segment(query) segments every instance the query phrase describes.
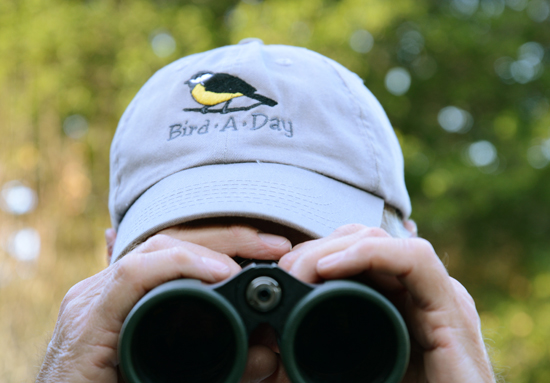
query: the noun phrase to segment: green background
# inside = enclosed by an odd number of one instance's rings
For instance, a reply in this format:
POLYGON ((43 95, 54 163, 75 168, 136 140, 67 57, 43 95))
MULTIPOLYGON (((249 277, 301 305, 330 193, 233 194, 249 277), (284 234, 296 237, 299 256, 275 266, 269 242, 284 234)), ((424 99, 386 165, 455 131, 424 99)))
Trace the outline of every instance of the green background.
POLYGON ((71 286, 106 266, 103 232, 110 225, 107 208, 109 144, 122 113, 139 88, 156 70, 180 57, 255 36, 266 42, 305 46, 334 59, 360 75, 385 108, 404 149, 407 182, 420 235, 431 241, 454 277, 461 281, 475 298, 495 367, 502 379, 511 382, 550 382, 550 125, 550 3, 546 0, 299 0, 233 1, 211 0, 180 1, 50 0, 0 0, 0 186, 16 179, 36 192, 37 207, 27 214, 11 214, 6 207, 0 215, 0 383, 34 381, 53 328, 61 300, 71 286), (32 261, 17 260, 10 245, 14 233, 30 226, 40 234, 40 255, 32 261), (442 108, 456 106, 467 123, 463 130, 455 133, 441 128, 442 108), (396 95, 385 84, 390 69, 403 67, 412 82, 404 94, 396 95), (88 127, 77 134, 67 134, 76 117, 88 127), (539 54, 539 62, 524 54, 534 45, 539 54), (493 160, 483 166, 483 158, 493 160))

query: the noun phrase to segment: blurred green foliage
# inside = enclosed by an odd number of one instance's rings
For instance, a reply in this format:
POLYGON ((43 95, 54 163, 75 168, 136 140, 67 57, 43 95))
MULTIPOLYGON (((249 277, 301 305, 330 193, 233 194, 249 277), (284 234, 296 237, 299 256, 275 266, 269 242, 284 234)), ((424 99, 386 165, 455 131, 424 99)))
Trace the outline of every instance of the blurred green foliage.
POLYGON ((404 148, 406 177, 413 204, 413 217, 419 225, 420 235, 430 240, 453 274, 475 297, 497 370, 507 382, 550 382, 550 15, 548 0, 265 0, 124 1, 120 0, 0 0, 0 186, 16 179, 37 192, 37 208, 25 214, 10 214, 6 208, 0 214, 0 383, 32 381, 38 369, 62 299, 71 285, 105 267, 103 230, 109 226, 107 206, 109 145, 121 114, 135 93, 156 70, 180 57, 255 36, 267 43, 301 45, 329 56, 360 75, 385 108, 404 148), (14 231, 31 226, 41 235, 40 256, 34 260, 17 260, 12 245, 14 231))

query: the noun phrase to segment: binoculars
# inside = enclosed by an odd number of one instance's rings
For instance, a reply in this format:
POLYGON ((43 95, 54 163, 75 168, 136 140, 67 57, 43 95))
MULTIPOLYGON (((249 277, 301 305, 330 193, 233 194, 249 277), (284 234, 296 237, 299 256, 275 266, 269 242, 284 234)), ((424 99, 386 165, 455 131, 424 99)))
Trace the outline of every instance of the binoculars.
POLYGON ((212 285, 193 279, 179 279, 160 285, 146 294, 131 311, 123 324, 118 348, 121 371, 127 383, 238 383, 246 366, 249 334, 261 324, 270 324, 277 334, 280 354, 285 369, 292 383, 400 383, 408 364, 410 345, 407 329, 402 318, 394 306, 380 293, 362 284, 347 280, 328 281, 321 284, 306 284, 296 279, 273 263, 252 263, 231 279, 212 285))

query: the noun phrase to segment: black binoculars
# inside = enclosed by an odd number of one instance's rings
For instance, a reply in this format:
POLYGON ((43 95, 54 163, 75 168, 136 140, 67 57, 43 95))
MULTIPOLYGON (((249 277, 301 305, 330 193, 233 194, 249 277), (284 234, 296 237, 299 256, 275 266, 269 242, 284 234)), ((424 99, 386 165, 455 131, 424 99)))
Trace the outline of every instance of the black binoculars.
POLYGON ((179 279, 160 285, 146 294, 131 311, 123 325, 119 342, 119 354, 121 371, 127 383, 237 383, 241 378, 247 361, 248 337, 258 325, 268 323, 277 332, 280 354, 286 371, 292 383, 400 383, 408 364, 410 345, 407 329, 402 318, 394 306, 380 293, 362 284, 347 280, 328 281, 321 284, 306 284, 296 279, 273 263, 252 263, 235 277, 213 285, 192 279, 179 279))

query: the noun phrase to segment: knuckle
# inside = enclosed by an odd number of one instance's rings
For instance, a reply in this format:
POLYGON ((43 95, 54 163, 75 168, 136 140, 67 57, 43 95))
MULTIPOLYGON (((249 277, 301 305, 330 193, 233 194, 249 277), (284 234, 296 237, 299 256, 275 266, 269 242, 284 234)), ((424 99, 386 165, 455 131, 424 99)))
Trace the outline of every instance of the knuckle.
POLYGON ((457 295, 466 302, 471 305, 475 307, 475 301, 473 298, 464 286, 459 281, 454 278, 450 277, 451 282, 457 295))
POLYGON ((80 293, 80 283, 78 283, 70 288, 64 298, 62 304, 67 303, 71 301, 77 297, 80 293))
POLYGON ((165 254, 170 260, 170 261, 175 263, 181 266, 181 265, 190 263, 192 256, 192 252, 188 250, 185 246, 176 246, 178 247, 173 247, 167 250, 165 254))
POLYGON ((435 271, 442 273, 448 277, 448 272, 445 266, 435 251, 431 243, 423 238, 416 238, 399 239, 403 243, 405 252, 409 254, 415 258, 417 263, 423 268, 427 267, 431 268, 435 271))
POLYGON ((378 227, 367 227, 362 230, 364 236, 373 237, 387 237, 388 235, 386 231, 378 227))
POLYGON ((368 238, 363 238, 357 242, 355 246, 359 251, 362 254, 367 254, 374 253, 376 248, 378 245, 372 241, 368 238))
POLYGON ((365 229, 369 229, 365 225, 354 223, 350 223, 352 224, 347 224, 339 227, 332 233, 338 236, 342 236, 356 233, 365 229))
POLYGON ((409 245, 414 253, 415 253, 429 257, 437 257, 434 248, 430 242, 422 238, 411 238, 405 240, 409 245))
POLYGON ((451 282, 455 292, 455 298, 457 303, 457 307, 460 307, 467 319, 469 324, 475 327, 479 326, 480 320, 477 310, 476 305, 474 298, 470 295, 466 288, 458 281, 454 278, 450 277, 451 282))
POLYGON ((60 315, 64 315, 73 311, 80 305, 83 299, 85 300, 89 290, 89 286, 87 286, 87 282, 89 282, 90 277, 89 279, 81 281, 70 288, 64 297, 61 303, 59 311, 60 315))
POLYGON ((241 224, 233 224, 228 226, 227 225, 226 229, 231 237, 237 240, 241 240, 249 236, 253 233, 254 234, 256 234, 256 231, 249 226, 241 224))
POLYGON ((290 257, 287 257, 283 256, 279 261, 278 266, 285 270, 289 270, 293 263, 293 261, 288 258, 290 257))
POLYGON ((312 240, 300 243, 297 245, 292 247, 292 251, 288 254, 293 254, 293 259, 308 251, 313 249, 317 246, 322 243, 323 239, 315 239, 317 240, 312 240))
POLYGON ((60 306, 60 314, 63 314, 67 308, 71 307, 73 301, 78 297, 79 293, 78 289, 78 285, 73 285, 75 286, 71 287, 63 299, 60 306))
POLYGON ((111 266, 113 267, 112 271, 113 279, 118 282, 123 281, 127 282, 132 280, 135 273, 134 271, 135 267, 134 268, 135 263, 139 261, 141 257, 137 254, 127 257, 125 257, 111 266))
POLYGON ((143 243, 139 246, 138 246, 137 250, 140 252, 146 252, 150 249, 156 249, 160 247, 168 241, 172 239, 173 238, 165 234, 157 234, 155 235, 150 237, 143 243))

